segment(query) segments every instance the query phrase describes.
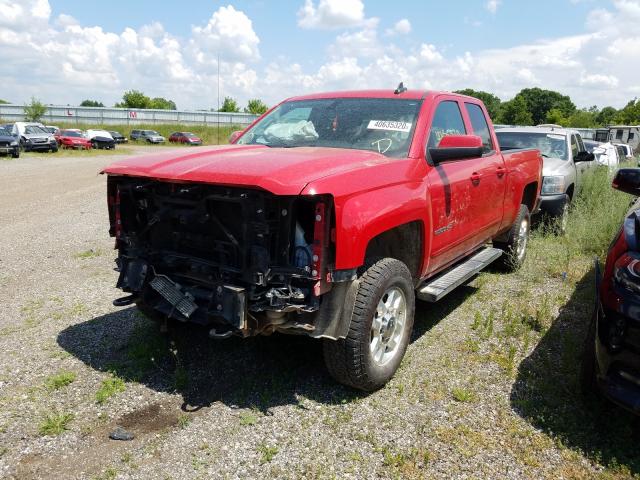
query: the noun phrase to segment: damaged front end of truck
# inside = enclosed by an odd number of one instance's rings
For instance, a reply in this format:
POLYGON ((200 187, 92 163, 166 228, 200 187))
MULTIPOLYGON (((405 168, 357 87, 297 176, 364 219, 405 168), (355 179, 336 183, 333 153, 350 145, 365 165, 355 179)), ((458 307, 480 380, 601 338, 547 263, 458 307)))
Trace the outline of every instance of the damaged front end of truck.
POLYGON ((116 238, 118 287, 129 295, 113 302, 118 306, 137 304, 144 311, 158 318, 197 323, 208 328, 212 337, 221 338, 237 335, 244 337, 279 332, 305 334, 315 337, 340 338, 346 335, 351 311, 344 307, 354 293, 356 270, 338 271, 334 270, 335 242, 335 224, 333 201, 330 196, 280 196, 257 188, 231 187, 199 183, 175 183, 139 177, 108 175, 110 234, 116 238))

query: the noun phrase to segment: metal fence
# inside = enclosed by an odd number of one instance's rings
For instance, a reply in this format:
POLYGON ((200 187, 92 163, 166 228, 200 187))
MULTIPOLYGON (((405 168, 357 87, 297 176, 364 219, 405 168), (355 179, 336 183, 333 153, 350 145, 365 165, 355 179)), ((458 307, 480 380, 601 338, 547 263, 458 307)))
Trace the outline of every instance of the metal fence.
MULTIPOLYGON (((244 113, 232 113, 220 112, 141 109, 82 107, 48 106, 45 114, 40 121, 46 124, 55 124, 59 122, 83 124, 125 124, 129 125, 150 124, 178 124, 201 125, 248 125, 256 119, 256 115, 244 113)), ((24 120, 24 105, 14 105, 0 104, 0 120, 7 123, 24 120)))

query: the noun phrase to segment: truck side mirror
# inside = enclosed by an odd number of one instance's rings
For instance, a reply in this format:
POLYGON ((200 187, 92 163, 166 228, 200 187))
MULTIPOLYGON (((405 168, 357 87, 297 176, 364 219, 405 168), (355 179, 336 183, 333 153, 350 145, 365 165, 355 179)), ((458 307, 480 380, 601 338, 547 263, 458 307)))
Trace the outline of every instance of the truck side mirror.
POLYGON ((612 182, 612 187, 617 190, 637 196, 640 196, 640 169, 634 168, 624 168, 618 170, 612 182))
POLYGON ((439 143, 437 148, 429 148, 428 151, 431 158, 435 164, 448 161, 458 160, 481 157, 483 153, 483 146, 481 137, 474 135, 446 135, 439 143))
POLYGON ((582 151, 578 153, 574 159, 574 162, 578 163, 579 162, 590 162, 595 160, 595 155, 586 151, 582 151))
POLYGON ((229 139, 229 143, 232 144, 238 139, 243 132, 244 131, 238 130, 240 131, 234 131, 230 134, 229 139))

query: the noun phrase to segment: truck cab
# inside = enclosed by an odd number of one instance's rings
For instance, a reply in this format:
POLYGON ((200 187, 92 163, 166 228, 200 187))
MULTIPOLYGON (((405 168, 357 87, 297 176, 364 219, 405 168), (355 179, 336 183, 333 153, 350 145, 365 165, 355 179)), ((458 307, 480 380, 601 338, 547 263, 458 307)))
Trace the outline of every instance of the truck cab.
POLYGON ((286 99, 233 138, 233 144, 188 152, 162 152, 106 167, 111 235, 116 238, 118 286, 129 295, 114 301, 119 306, 135 304, 150 318, 202 324, 213 338, 242 337, 275 333, 303 334, 323 340, 325 361, 330 373, 340 382, 369 392, 384 385, 399 367, 412 331, 416 298, 435 302, 495 260, 508 270, 518 268, 524 260, 529 231, 529 213, 537 207, 541 185, 542 160, 538 151, 525 149, 503 154, 483 103, 475 98, 440 92, 398 90, 377 90, 318 94, 286 99))

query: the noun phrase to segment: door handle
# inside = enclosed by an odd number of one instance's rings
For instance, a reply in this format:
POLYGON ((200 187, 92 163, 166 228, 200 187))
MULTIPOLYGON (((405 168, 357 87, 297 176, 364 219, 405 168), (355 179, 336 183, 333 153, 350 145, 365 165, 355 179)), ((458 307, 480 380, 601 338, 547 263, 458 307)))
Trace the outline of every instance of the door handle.
POLYGON ((473 185, 476 186, 480 183, 481 177, 477 172, 474 172, 471 176, 470 178, 473 185))
POLYGON ((496 171, 498 178, 502 178, 505 174, 506 173, 506 169, 503 167, 498 167, 496 171))

